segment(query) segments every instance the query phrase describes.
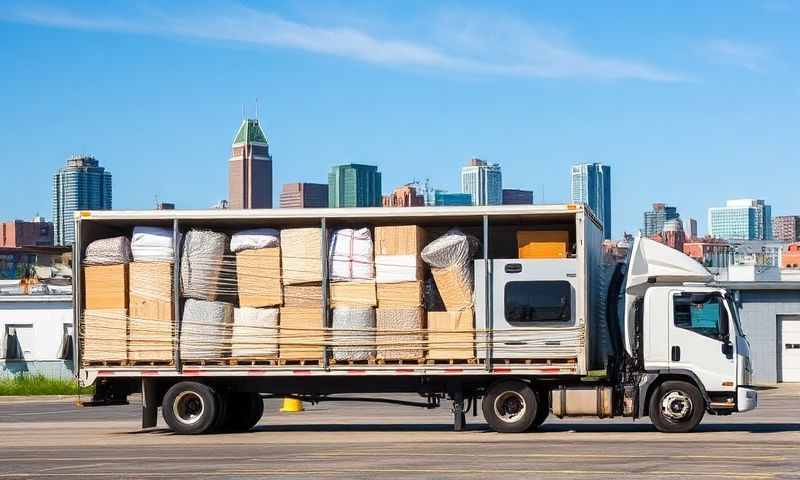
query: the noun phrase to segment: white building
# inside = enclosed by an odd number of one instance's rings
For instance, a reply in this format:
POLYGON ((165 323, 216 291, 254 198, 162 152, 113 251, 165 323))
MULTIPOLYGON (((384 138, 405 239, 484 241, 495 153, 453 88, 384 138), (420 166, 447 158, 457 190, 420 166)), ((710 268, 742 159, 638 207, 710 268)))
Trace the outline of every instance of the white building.
POLYGON ((748 199, 727 200, 725 207, 713 207, 708 210, 708 218, 709 234, 714 237, 730 240, 770 240, 772 236, 771 206, 766 204, 764 200, 748 199))
POLYGON ((471 195, 473 205, 502 205, 502 176, 499 164, 488 164, 483 160, 474 158, 465 166, 461 170, 461 191, 471 195))
POLYGON ((0 295, 0 333, 2 340, 0 347, 0 376, 11 376, 23 373, 40 374, 53 378, 69 378, 73 376, 72 353, 71 343, 73 336, 72 299, 71 295, 0 295))

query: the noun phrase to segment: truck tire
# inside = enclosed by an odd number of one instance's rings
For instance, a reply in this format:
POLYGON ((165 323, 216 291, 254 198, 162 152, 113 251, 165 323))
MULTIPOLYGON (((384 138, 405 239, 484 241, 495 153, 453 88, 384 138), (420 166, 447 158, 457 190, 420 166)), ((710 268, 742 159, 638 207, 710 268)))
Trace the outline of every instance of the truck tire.
POLYGON ((519 433, 527 431, 533 423, 538 411, 538 403, 536 393, 527 383, 516 380, 505 380, 492 385, 487 391, 482 402, 482 409, 484 417, 492 430, 502 433, 519 433))
POLYGON ((189 381, 183 381, 172 386, 165 395, 162 404, 162 415, 168 426, 177 434, 200 434, 209 431, 214 425, 218 415, 219 401, 215 391, 209 386, 201 383, 189 381))
POLYGON ((649 415, 652 423, 660 432, 669 433, 685 433, 694 430, 703 418, 705 411, 705 402, 701 393, 696 386, 687 381, 666 381, 657 387, 651 396, 649 406, 649 415))
POLYGON ((549 392, 538 390, 537 393, 537 412, 529 430, 530 431, 536 431, 546 420, 549 417, 550 411, 549 392))
POLYGON ((226 420, 222 428, 226 431, 235 432, 242 432, 249 431, 259 422, 263 415, 264 405, 263 400, 258 393, 248 392, 234 392, 228 395, 228 405, 226 420))

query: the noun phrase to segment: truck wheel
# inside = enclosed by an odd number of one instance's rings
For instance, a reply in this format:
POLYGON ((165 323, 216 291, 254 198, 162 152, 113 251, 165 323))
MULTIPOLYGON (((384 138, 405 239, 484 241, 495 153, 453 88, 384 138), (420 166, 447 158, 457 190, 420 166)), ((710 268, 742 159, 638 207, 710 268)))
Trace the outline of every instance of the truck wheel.
POLYGON ((248 431, 256 425, 262 419, 264 407, 263 400, 258 393, 248 392, 233 392, 228 397, 228 410, 225 424, 223 428, 228 431, 237 432, 243 432, 248 431))
POLYGON ((214 425, 218 410, 218 399, 213 389, 207 385, 198 382, 184 381, 173 385, 165 394, 162 404, 162 415, 168 426, 177 434, 199 434, 207 432, 214 425))
POLYGON ((537 412, 529 430, 533 431, 539 428, 546 420, 549 416, 550 412, 549 392, 539 390, 537 393, 537 412))
POLYGON ((705 402, 698 388, 689 382, 681 381, 666 381, 657 387, 650 398, 649 413, 650 419, 658 431, 666 433, 684 433, 692 431, 701 421, 705 412, 705 402))
POLYGON ((525 382, 514 380, 507 380, 492 385, 488 390, 482 401, 482 409, 484 417, 492 430, 502 433, 517 433, 524 432, 530 428, 538 410, 537 396, 533 389, 525 382))

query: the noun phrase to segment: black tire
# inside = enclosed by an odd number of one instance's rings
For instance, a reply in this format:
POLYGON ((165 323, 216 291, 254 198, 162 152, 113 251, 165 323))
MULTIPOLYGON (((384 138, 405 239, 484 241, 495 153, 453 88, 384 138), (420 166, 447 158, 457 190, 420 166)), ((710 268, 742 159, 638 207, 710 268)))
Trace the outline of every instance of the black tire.
POLYGON ((213 427, 219 410, 219 400, 214 390, 209 386, 198 382, 184 381, 173 385, 165 394, 162 404, 162 416, 169 427, 177 434, 200 434, 205 433, 213 427))
POLYGON ((234 392, 228 395, 228 406, 226 419, 222 428, 226 431, 235 432, 243 432, 248 431, 254 427, 260 420, 263 416, 264 404, 260 394, 251 392, 234 392))
POLYGON ((519 433, 527 431, 533 423, 538 410, 538 404, 536 392, 527 383, 516 380, 505 380, 492 385, 487 391, 482 402, 482 409, 484 417, 492 430, 502 433, 519 433))
POLYGON ((529 430, 534 431, 540 427, 546 420, 549 416, 550 412, 549 392, 538 390, 537 393, 537 411, 533 421, 529 430))
POLYGON ((649 415, 652 423, 660 432, 669 433, 686 433, 694 430, 701 421, 705 413, 706 404, 703 397, 697 386, 685 381, 666 381, 657 387, 651 396, 649 404, 649 415))

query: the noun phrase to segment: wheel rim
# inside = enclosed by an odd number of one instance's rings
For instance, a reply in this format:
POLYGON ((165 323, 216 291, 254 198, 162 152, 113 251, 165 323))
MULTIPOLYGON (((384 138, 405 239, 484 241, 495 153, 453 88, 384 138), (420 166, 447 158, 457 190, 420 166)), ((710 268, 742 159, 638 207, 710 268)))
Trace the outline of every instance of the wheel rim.
POLYGON ((496 397, 493 405, 495 416, 502 421, 506 423, 514 423, 524 416, 527 410, 527 405, 523 396, 517 392, 513 391, 505 391, 496 397))
POLYGON ((195 392, 191 391, 186 391, 179 394, 173 403, 173 412, 176 419, 183 424, 190 425, 197 423, 202 417, 205 410, 205 405, 201 396, 195 392))
POLYGON ((674 423, 678 423, 686 420, 691 417, 693 410, 693 405, 690 396, 684 392, 679 390, 675 390, 669 392, 662 397, 661 406, 661 411, 664 418, 674 423))

